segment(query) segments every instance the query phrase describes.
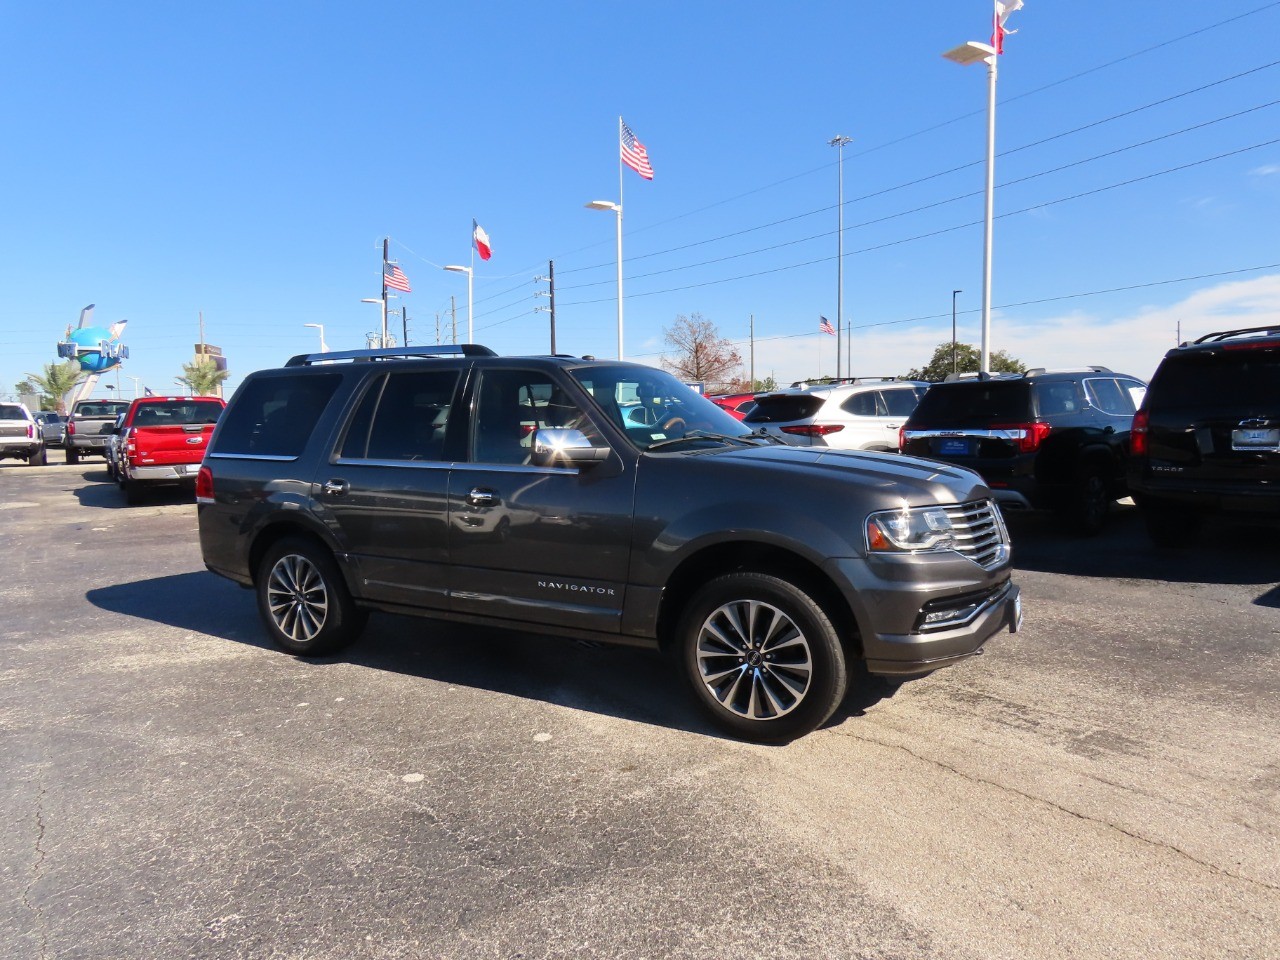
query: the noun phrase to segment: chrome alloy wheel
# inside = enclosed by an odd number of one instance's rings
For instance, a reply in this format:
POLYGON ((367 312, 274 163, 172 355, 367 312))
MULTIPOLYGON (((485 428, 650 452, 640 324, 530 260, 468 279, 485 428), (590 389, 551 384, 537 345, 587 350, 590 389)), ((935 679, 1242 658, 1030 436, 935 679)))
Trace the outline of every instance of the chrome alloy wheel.
POLYGON ((708 691, 722 707, 736 715, 751 720, 771 720, 788 714, 802 702, 812 682, 813 666, 809 643, 796 623, 778 607, 756 600, 737 600, 722 604, 706 618, 698 634, 696 653, 700 676, 708 691))
POLYGON ((267 599, 272 619, 277 629, 286 637, 296 642, 307 642, 313 640, 324 626, 328 615, 329 597, 325 581, 316 566, 308 558, 295 554, 287 554, 279 559, 271 569, 267 586, 267 599))

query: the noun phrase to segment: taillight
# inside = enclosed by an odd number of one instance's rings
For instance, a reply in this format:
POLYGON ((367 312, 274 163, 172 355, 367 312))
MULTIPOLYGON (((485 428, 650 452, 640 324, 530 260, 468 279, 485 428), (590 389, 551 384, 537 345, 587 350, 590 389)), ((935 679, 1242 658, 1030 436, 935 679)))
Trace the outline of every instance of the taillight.
POLYGON ((899 428, 898 441, 898 448, 899 452, 905 452, 906 441, 905 430, 905 426, 899 428))
POLYGON ((1015 424, 993 424, 990 429, 1008 431, 1012 434, 1011 439, 1016 441, 1020 452, 1026 453, 1035 452, 1051 432, 1051 427, 1048 423, 1037 421, 1032 422, 1015 424))
POLYGON ((1131 455, 1140 457, 1148 455, 1149 443, 1149 412, 1144 409, 1139 409, 1133 419, 1130 438, 1131 455))
POLYGON ((781 432, 793 435, 810 436, 826 436, 843 430, 843 425, 835 424, 815 424, 811 425, 785 426, 780 428, 781 432))
POLYGON ((196 478, 195 491, 195 497, 198 502, 213 502, 214 492, 212 472, 208 466, 202 466, 199 470, 196 478))
POLYGON ((75 426, 75 422, 68 420, 66 427, 66 435, 74 435, 76 431, 75 426))
POLYGON ((28 429, 28 439, 34 439, 36 434, 35 433, 35 428, 33 424, 28 424, 27 431, 28 429))

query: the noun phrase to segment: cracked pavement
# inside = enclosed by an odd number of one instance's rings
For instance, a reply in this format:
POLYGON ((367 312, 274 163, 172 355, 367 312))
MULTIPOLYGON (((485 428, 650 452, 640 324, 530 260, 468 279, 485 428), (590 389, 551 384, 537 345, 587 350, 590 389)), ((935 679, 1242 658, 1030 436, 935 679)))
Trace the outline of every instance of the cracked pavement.
POLYGON ((5 616, 0 624, 0 958, 648 958, 1262 958, 1280 953, 1280 557, 1246 529, 1216 531, 1199 551, 1169 554, 1150 549, 1132 508, 1120 508, 1100 539, 1070 540, 1043 517, 1011 518, 1027 625, 990 643, 986 656, 899 686, 865 678, 827 728, 784 748, 726 741, 703 725, 663 660, 639 651, 375 615, 364 640, 338 658, 306 663, 268 647, 249 593, 202 570, 192 505, 176 494, 130 509, 93 460, 80 466, 0 464, 0 548, 5 616))

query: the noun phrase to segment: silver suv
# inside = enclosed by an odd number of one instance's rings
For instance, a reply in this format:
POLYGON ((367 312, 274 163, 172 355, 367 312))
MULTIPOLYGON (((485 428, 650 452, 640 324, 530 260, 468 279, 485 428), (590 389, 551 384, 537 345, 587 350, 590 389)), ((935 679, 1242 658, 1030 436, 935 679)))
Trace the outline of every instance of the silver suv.
POLYGON ((742 421, 757 435, 770 436, 791 445, 877 451, 897 451, 899 439, 898 432, 929 387, 929 383, 902 380, 892 377, 863 377, 814 385, 806 384, 756 397, 756 405, 742 421))

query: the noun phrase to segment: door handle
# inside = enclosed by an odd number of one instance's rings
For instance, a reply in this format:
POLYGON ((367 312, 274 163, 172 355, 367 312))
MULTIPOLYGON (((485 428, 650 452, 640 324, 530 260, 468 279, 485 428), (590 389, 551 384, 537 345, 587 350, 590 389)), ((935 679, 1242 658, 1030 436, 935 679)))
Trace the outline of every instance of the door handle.
POLYGON ((346 495, 349 491, 350 487, 347 481, 340 479, 332 479, 323 484, 323 491, 326 495, 337 496, 346 495))
POLYGON ((467 498, 468 503, 474 506, 492 506, 500 502, 495 490, 477 487, 471 490, 467 498))

